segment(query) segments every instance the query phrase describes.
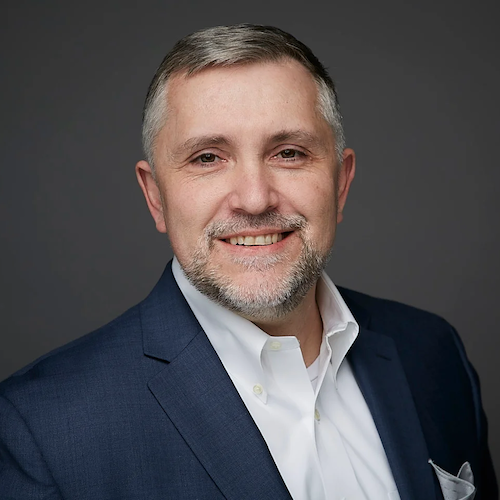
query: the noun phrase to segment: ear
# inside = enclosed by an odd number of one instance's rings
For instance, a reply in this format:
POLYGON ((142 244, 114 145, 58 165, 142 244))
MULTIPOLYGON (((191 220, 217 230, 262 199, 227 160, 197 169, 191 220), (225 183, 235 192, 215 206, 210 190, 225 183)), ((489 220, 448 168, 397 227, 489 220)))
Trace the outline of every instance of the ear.
POLYGON ((354 178, 355 172, 355 154, 353 150, 347 147, 343 152, 343 161, 338 175, 337 184, 337 223, 340 223, 343 219, 343 211, 347 198, 351 183, 354 178))
POLYGON ((166 224, 164 218, 164 212, 161 194, 152 172, 150 165, 146 161, 142 160, 137 163, 135 168, 137 179, 146 200, 150 212, 155 222, 157 230, 161 233, 166 233, 166 224))

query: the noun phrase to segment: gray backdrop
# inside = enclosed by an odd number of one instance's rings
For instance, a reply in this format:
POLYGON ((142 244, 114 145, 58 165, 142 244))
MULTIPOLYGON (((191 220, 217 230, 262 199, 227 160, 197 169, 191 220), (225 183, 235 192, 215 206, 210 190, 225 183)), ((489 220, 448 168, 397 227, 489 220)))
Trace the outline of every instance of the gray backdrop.
POLYGON ((457 327, 482 380, 484 404, 490 423, 490 442, 497 468, 500 462, 499 341, 500 307, 498 303, 500 239, 498 228, 500 171, 498 164, 500 79, 498 14, 496 2, 356 0, 289 2, 184 2, 148 1, 3 1, 0 15, 1 89, 0 135, 2 160, 0 214, 2 243, 0 379, 45 352, 102 325, 144 297, 153 286, 171 254, 165 237, 157 234, 134 178, 134 162, 141 157, 140 138, 141 109, 147 86, 164 54, 178 38, 196 29, 210 25, 250 22, 278 25, 311 46, 330 71, 338 85, 348 141, 358 154, 358 172, 339 233, 329 272, 337 283, 375 295, 398 300, 438 313, 457 327))

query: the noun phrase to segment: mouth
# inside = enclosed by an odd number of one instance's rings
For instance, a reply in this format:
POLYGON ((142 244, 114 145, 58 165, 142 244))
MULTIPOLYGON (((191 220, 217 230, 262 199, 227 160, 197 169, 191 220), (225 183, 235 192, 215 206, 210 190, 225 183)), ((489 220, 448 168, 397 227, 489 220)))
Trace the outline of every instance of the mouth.
POLYGON ((249 246, 265 246, 272 245, 281 241, 288 236, 291 232, 285 232, 283 233, 272 233, 261 235, 241 235, 233 236, 229 238, 222 240, 232 245, 249 246))

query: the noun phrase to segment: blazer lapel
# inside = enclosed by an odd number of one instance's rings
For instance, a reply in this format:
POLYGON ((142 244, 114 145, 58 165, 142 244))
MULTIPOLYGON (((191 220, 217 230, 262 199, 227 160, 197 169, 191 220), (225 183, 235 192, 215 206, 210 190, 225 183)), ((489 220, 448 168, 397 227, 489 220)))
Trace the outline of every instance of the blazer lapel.
POLYGON ((356 378, 370 410, 377 428, 402 500, 435 499, 437 494, 432 470, 428 463, 429 455, 411 392, 393 340, 389 337, 372 331, 360 325, 360 333, 350 351, 349 358, 356 378))
POLYGON ((292 499, 271 456, 266 444, 209 341, 186 302, 175 282, 169 265, 157 286, 141 307, 141 315, 143 326, 144 350, 146 355, 167 361, 166 367, 150 380, 148 386, 167 415, 227 499, 241 500, 248 499, 292 499))

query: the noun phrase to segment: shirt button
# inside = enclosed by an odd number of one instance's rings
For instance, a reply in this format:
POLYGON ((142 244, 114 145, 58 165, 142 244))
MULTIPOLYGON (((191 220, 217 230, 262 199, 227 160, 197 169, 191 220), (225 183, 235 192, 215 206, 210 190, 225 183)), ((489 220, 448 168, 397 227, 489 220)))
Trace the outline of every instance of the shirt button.
POLYGON ((270 348, 273 350, 279 350, 281 347, 281 342, 277 341, 274 341, 270 343, 270 348))
POLYGON ((254 394, 259 395, 261 395, 263 391, 263 387, 259 384, 257 384, 253 386, 253 390, 254 394))
POLYGON ((314 416, 317 421, 320 421, 320 417, 321 419, 319 411, 316 409, 315 408, 314 416))

